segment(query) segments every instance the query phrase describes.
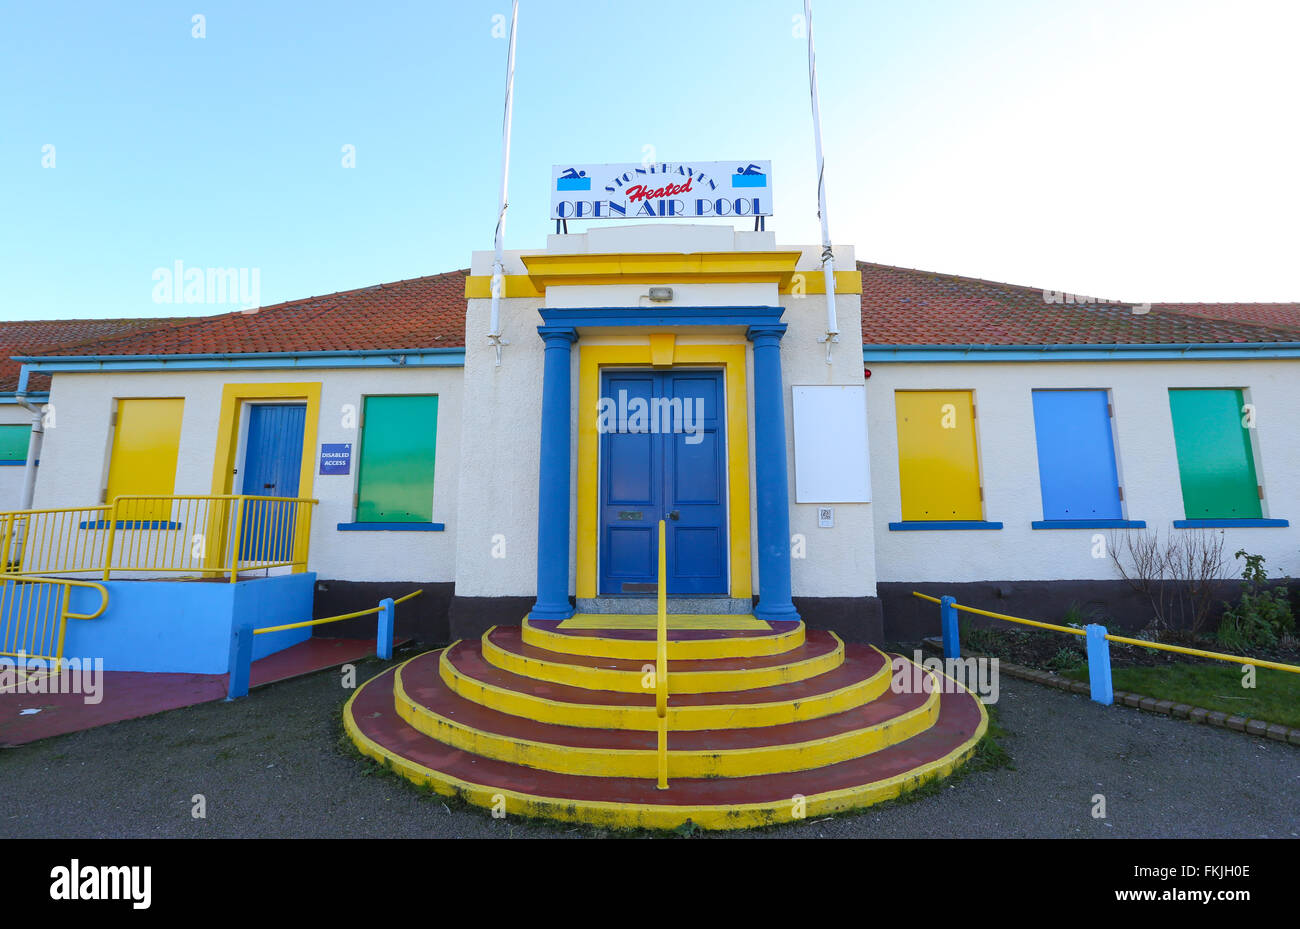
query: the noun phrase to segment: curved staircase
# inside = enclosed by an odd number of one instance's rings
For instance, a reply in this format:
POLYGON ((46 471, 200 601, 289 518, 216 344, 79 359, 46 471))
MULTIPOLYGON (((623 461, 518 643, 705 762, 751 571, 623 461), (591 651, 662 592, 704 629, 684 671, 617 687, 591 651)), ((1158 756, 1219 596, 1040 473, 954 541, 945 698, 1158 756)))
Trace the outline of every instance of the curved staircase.
POLYGON ((657 790, 657 725, 653 678, 647 675, 655 660, 654 617, 585 616, 491 628, 479 641, 463 641, 415 657, 363 684, 343 709, 345 728, 359 750, 419 784, 504 813, 627 828, 672 829, 689 821, 709 829, 747 828, 864 807, 892 797, 932 777, 946 776, 970 755, 987 728, 987 716, 979 699, 951 681, 866 645, 845 644, 833 633, 806 630, 802 622, 764 622, 751 617, 673 616, 668 643, 668 790, 657 790))

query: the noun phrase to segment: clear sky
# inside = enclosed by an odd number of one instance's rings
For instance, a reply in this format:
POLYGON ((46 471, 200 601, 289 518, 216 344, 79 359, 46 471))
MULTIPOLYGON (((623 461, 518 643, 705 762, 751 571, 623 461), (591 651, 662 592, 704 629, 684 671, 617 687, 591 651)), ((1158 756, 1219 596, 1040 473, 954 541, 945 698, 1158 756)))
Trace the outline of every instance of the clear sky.
MULTIPOLYGON (((471 250, 491 248, 497 200, 506 41, 493 35, 493 15, 509 13, 509 2, 227 2, 21 3, 9 0, 0 17, 0 319, 202 314, 234 306, 155 303, 155 270, 174 266, 258 269, 262 304, 467 267, 471 250), (195 13, 204 16, 205 38, 193 38, 195 13), (342 167, 347 145, 355 146, 355 168, 342 167)), ((831 235, 866 259, 1127 301, 1300 300, 1300 115, 1297 68, 1300 2, 1164 0, 815 0, 831 235)), ((544 246, 552 163, 640 162, 651 145, 656 160, 772 159, 777 241, 801 245, 819 240, 804 40, 794 30, 800 0, 657 0, 647 3, 521 0, 508 249, 544 246)))

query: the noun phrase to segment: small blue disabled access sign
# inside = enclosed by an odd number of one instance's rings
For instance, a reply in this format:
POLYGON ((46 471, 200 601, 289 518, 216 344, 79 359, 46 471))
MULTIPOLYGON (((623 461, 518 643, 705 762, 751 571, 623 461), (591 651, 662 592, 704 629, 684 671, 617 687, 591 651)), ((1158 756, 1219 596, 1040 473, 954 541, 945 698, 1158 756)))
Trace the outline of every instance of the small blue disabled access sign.
POLYGON ((739 159, 725 162, 650 162, 635 164, 569 164, 552 166, 551 218, 557 220, 580 219, 636 219, 722 217, 764 217, 772 215, 771 161, 739 159))
POLYGON ((322 443, 321 447, 319 471, 320 475, 349 475, 350 469, 352 443, 340 443, 334 444, 322 443))

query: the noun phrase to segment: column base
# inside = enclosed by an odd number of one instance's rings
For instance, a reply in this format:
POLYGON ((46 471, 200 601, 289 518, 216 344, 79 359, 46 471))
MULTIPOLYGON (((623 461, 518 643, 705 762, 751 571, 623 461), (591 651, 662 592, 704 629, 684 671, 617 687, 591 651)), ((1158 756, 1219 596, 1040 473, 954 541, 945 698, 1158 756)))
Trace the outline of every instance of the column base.
POLYGON ((766 607, 761 600, 753 609, 754 616, 765 621, 797 621, 801 619, 800 615, 792 603, 778 604, 766 607))
POLYGON ((530 618, 538 620, 563 620, 572 617, 575 611, 572 605, 566 601, 562 604, 548 604, 537 601, 529 611, 530 618))

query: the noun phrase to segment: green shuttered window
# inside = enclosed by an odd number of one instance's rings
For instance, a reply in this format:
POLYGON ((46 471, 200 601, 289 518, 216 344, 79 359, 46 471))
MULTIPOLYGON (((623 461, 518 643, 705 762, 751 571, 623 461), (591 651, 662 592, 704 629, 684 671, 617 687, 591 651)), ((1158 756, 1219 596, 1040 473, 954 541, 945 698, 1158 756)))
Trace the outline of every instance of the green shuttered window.
POLYGON ((31 425, 0 425, 0 464, 17 463, 25 463, 31 434, 31 425))
POLYGON ((372 396, 365 398, 359 470, 356 521, 360 523, 382 523, 431 522, 432 514, 438 397, 434 395, 408 395, 404 396, 372 396))
POLYGON ((1262 514, 1250 430, 1246 425, 1242 391, 1234 389, 1170 389, 1170 403, 1185 512, 1188 519, 1217 518, 1259 518, 1262 514))

